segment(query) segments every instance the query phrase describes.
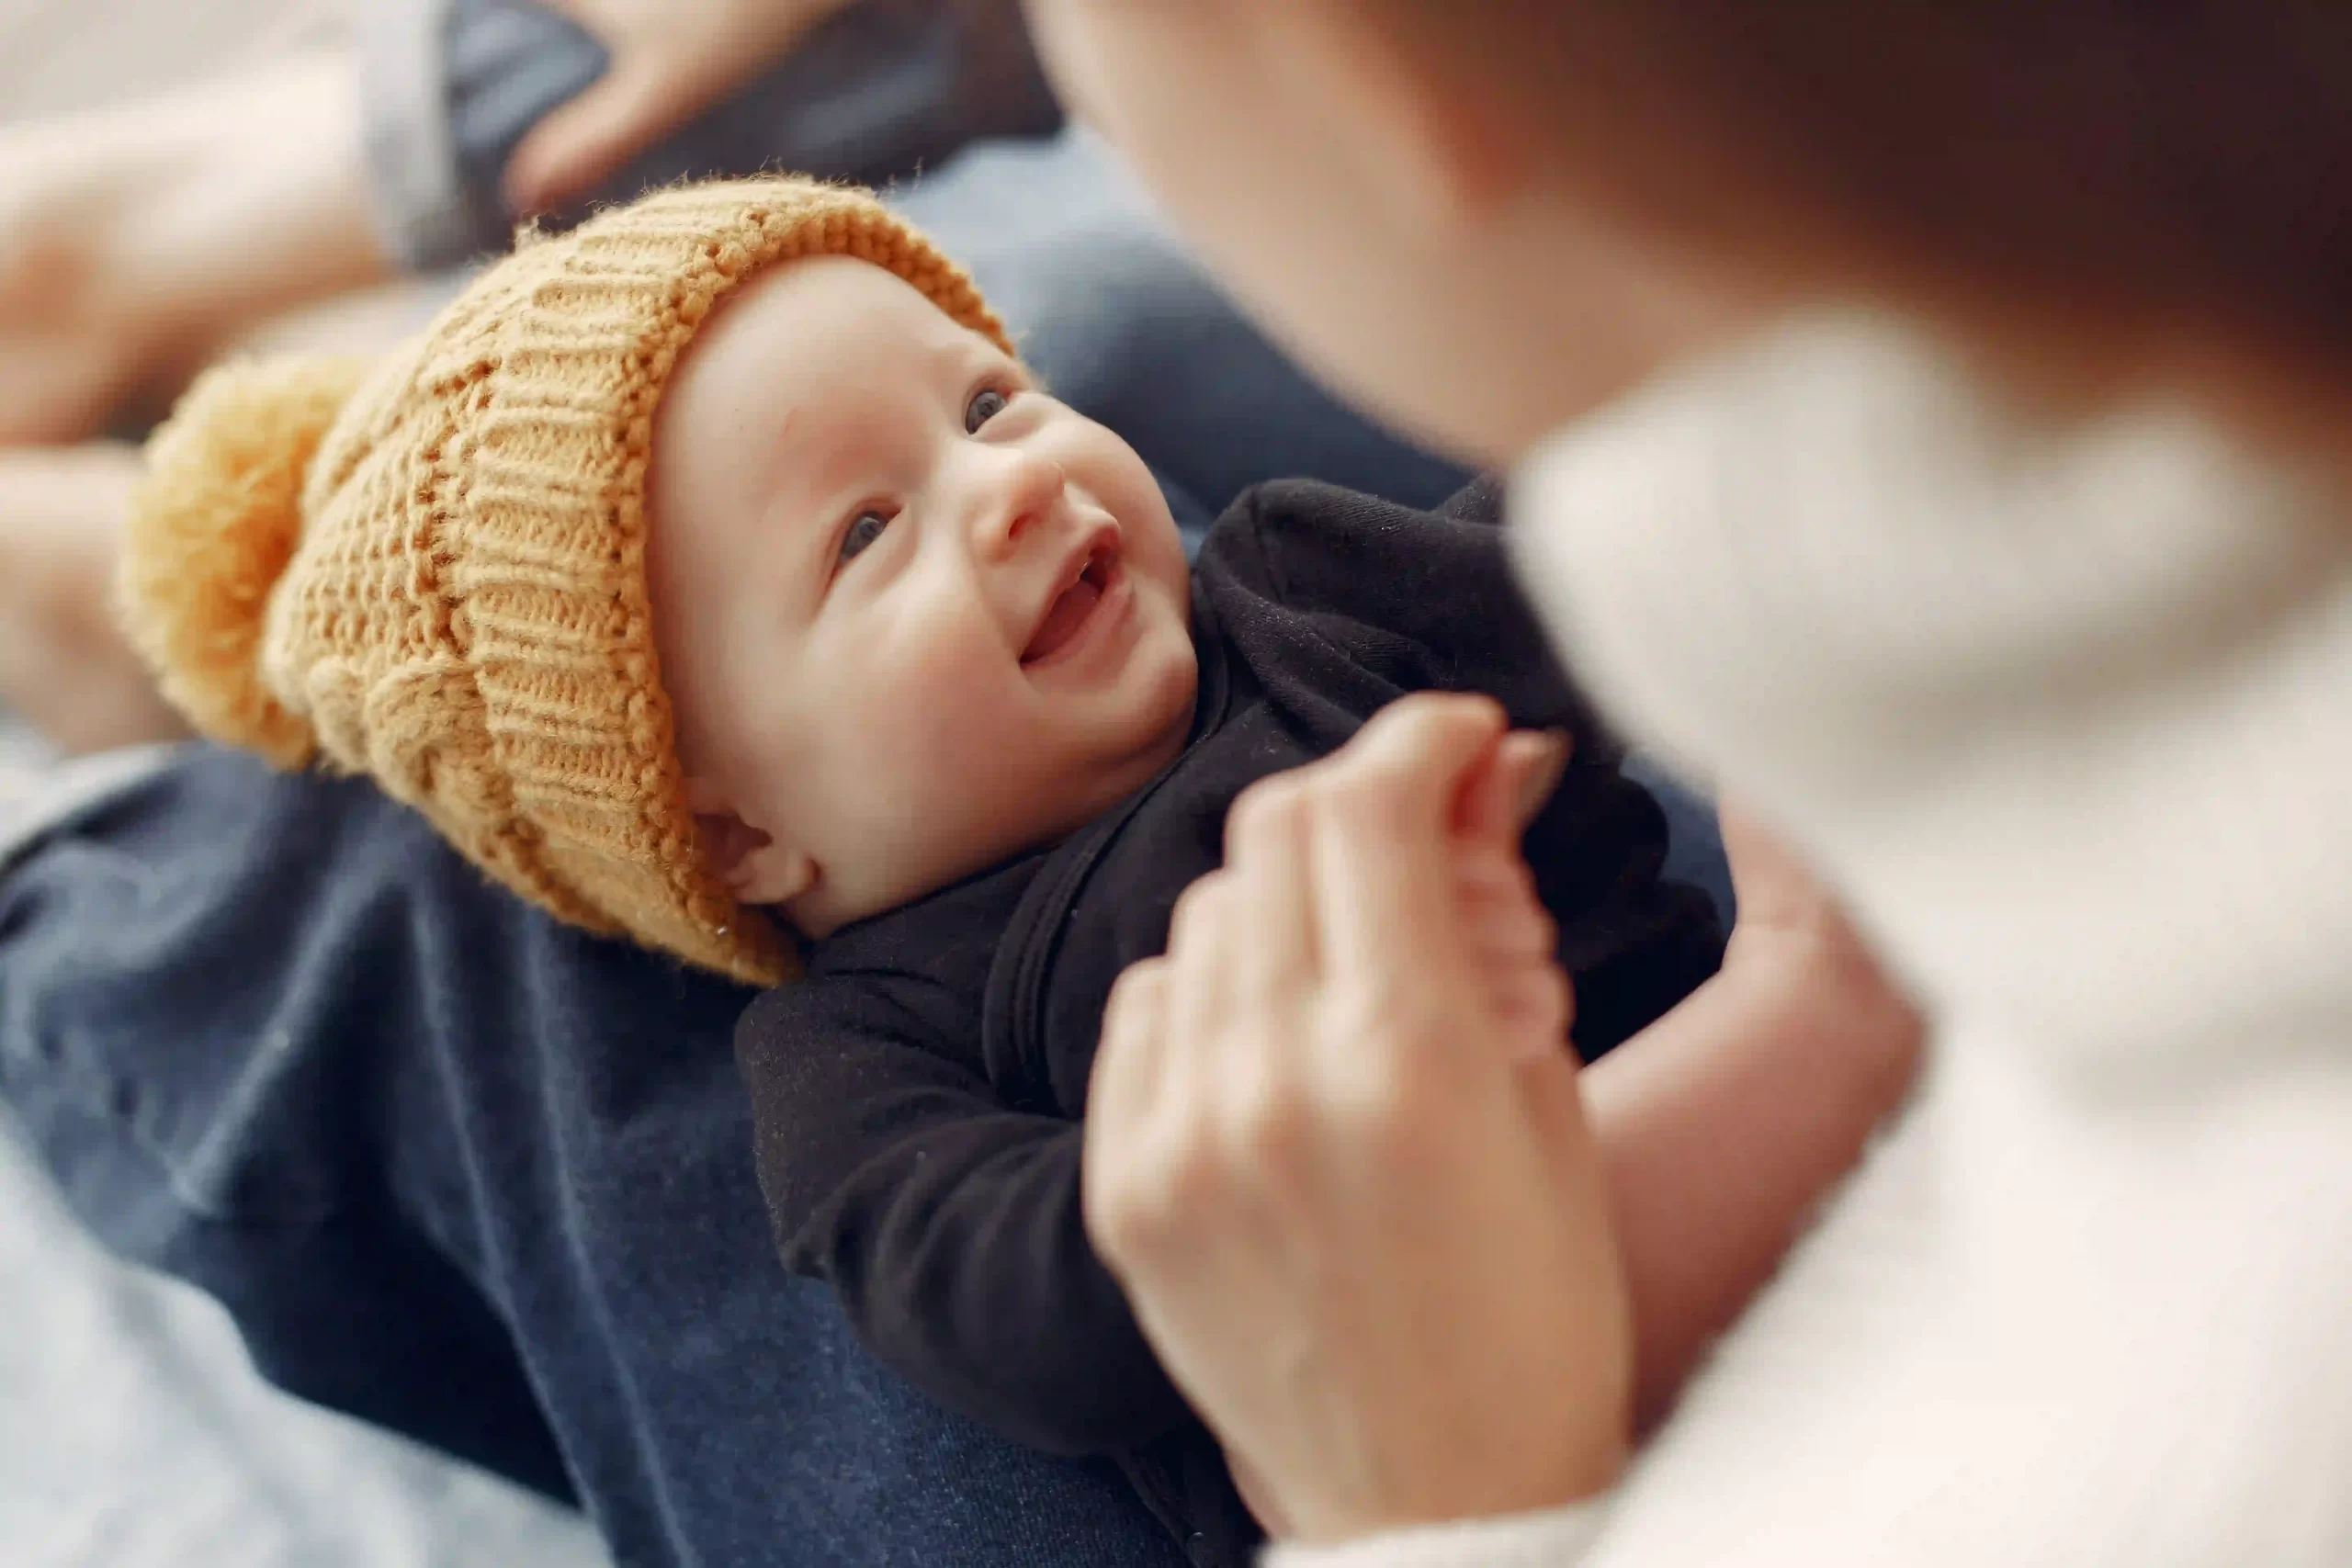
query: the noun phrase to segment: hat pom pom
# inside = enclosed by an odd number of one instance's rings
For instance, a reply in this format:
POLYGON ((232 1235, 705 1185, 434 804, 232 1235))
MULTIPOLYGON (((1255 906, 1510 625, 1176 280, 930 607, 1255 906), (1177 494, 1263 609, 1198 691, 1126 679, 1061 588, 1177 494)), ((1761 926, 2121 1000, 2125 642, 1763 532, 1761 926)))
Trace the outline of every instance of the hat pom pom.
POLYGON ((279 702, 262 675, 261 660, 269 600, 302 537, 302 493, 311 462, 366 367, 336 359, 221 366, 199 378, 147 446, 147 468, 128 522, 118 586, 126 631, 157 674, 163 692, 199 731, 216 739, 256 751, 281 767, 307 762, 316 743, 309 722, 279 702))

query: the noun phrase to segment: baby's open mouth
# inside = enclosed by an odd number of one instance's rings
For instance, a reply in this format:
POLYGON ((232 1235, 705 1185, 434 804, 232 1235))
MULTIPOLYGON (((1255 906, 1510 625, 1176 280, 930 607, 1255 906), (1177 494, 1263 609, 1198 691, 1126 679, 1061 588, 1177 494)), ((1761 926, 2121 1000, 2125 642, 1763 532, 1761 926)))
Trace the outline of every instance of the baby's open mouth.
POLYGON ((1105 594, 1114 583, 1119 568, 1114 547, 1104 546, 1090 553, 1078 578, 1057 597, 1020 658, 1024 666, 1045 661, 1077 640, 1105 594))

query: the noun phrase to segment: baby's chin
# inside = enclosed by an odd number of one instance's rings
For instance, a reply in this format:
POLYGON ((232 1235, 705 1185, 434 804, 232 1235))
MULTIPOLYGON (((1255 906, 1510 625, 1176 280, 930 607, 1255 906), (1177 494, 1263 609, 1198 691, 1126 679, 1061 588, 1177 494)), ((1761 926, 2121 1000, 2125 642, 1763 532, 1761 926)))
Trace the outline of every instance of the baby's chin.
POLYGON ((1163 670, 1156 671, 1147 682, 1148 693, 1137 705, 1149 716, 1141 722, 1151 737, 1142 750, 1159 756, 1149 772, 1155 773, 1176 757, 1193 728, 1199 682, 1198 653, 1190 635, 1190 603, 1188 594, 1179 600, 1179 646, 1170 652, 1163 670))
MULTIPOLYGON (((804 941, 822 941, 853 925, 900 908, 1021 857, 1056 845, 1110 811, 1148 784, 1180 755, 1191 732, 1198 665, 1187 640, 1181 659, 1170 658, 1167 671, 1132 705, 1133 730, 1104 748, 1096 761, 1075 765, 1060 783, 1027 783, 1001 812, 971 823, 971 830, 914 848, 900 832, 883 835, 874 855, 848 875, 822 871, 807 893, 766 911, 804 941)), ((932 820, 947 820, 944 810, 932 820)))

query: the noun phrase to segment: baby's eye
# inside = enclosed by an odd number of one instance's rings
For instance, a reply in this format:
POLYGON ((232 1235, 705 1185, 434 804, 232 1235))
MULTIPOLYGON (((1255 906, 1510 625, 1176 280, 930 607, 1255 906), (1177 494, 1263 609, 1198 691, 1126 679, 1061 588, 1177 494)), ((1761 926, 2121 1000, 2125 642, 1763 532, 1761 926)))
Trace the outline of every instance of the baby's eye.
POLYGON ((977 434, 987 423, 1003 411, 1010 400, 1001 389, 984 389, 974 394, 966 409, 966 426, 967 434, 977 434))
POLYGON ((854 558, 879 539, 891 520, 891 515, 881 511, 869 509, 861 513, 852 523, 842 537, 839 551, 839 560, 845 562, 854 558))

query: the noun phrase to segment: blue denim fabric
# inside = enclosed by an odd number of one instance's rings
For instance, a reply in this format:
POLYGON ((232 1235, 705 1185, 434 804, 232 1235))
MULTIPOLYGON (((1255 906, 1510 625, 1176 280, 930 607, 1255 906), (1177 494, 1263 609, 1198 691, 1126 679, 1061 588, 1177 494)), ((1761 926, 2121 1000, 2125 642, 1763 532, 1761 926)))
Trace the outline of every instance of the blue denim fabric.
POLYGON ((487 886, 416 818, 362 783, 277 775, 242 755, 194 747, 182 761, 79 813, 0 882, 0 1084, 79 1213, 117 1251, 208 1290, 231 1311, 263 1373, 295 1393, 419 1438, 590 1509, 622 1564, 1177 1565, 1184 1559, 1108 1470, 1031 1454, 934 1407, 861 1352, 826 1288, 786 1277, 775 1260, 751 1163, 751 1128, 729 1041, 744 992, 639 951, 574 933, 487 886))

